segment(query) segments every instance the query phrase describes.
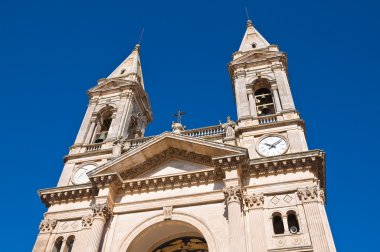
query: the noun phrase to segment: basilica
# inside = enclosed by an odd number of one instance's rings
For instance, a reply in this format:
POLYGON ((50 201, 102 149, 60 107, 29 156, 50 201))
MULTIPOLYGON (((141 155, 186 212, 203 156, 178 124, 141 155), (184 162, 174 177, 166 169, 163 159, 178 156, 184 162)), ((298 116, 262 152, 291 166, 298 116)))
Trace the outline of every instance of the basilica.
POLYGON ((294 251, 301 252, 336 252, 325 208, 326 199, 325 154, 322 150, 308 150, 305 134, 305 125, 294 104, 288 78, 287 56, 278 46, 269 43, 249 20, 239 49, 232 54, 232 58, 228 65, 237 112, 236 121, 229 118, 219 124, 193 129, 185 129, 180 120, 181 112, 178 112, 178 120, 172 124, 172 131, 145 137, 145 130, 148 124, 153 121, 153 113, 143 78, 139 44, 135 47, 127 58, 107 77, 99 80, 96 86, 88 90, 89 103, 75 140, 64 160, 64 165, 57 187, 38 190, 38 195, 47 208, 40 225, 33 252, 268 252, 294 251))

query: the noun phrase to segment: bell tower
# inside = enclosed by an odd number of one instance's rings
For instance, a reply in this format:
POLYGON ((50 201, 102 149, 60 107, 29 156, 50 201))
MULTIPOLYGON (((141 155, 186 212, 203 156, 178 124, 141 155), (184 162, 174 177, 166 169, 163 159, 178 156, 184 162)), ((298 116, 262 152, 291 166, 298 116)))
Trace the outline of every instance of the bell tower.
MULTIPOLYGON (((263 156, 268 156, 272 152, 278 148, 271 146, 268 154, 256 147, 258 142, 268 134, 276 134, 285 140, 286 150, 279 154, 307 151, 308 149, 304 133, 304 124, 295 108, 289 84, 287 66, 287 57, 285 53, 280 51, 278 46, 269 44, 267 40, 258 32, 250 20, 248 20, 245 33, 242 41, 239 50, 233 54, 232 59, 228 66, 233 88, 237 109, 238 122, 239 128, 242 133, 241 137, 242 145, 248 147, 251 158, 257 158, 263 156)), ((267 142, 268 145, 273 143, 267 142)), ((280 153, 272 153, 277 155, 280 153)))
POLYGON ((65 186, 73 184, 87 182, 87 177, 86 173, 111 159, 115 151, 114 142, 120 139, 132 139, 144 137, 145 129, 147 125, 153 118, 150 104, 148 96, 144 88, 144 84, 140 58, 140 45, 137 44, 129 56, 106 78, 100 79, 95 87, 88 90, 89 102, 87 110, 74 143, 65 159, 65 163, 63 171, 59 181, 58 186, 65 186))

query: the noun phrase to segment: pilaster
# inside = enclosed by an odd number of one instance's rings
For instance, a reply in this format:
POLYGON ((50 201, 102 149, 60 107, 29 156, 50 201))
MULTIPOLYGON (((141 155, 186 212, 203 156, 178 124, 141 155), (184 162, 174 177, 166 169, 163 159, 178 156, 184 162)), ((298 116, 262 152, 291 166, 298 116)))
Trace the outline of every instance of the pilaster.
POLYGON ((43 219, 40 224, 39 229, 40 230, 35 244, 32 251, 35 252, 39 252, 46 251, 51 235, 57 224, 57 222, 56 220, 48 219, 43 219))
POLYGON ((245 233, 243 216, 241 207, 242 203, 242 191, 240 186, 233 187, 231 186, 223 189, 224 194, 227 207, 229 228, 229 237, 230 251, 237 251, 242 252, 246 251, 246 246, 244 233, 245 233))
POLYGON ((244 195, 244 206, 246 211, 249 216, 249 227, 251 231, 248 240, 251 244, 252 252, 262 252, 267 251, 266 235, 265 230, 264 207, 264 200, 265 198, 263 194, 258 195, 254 194, 252 195, 244 195))
POLYGON ((289 85, 288 79, 283 66, 282 63, 276 63, 272 64, 272 70, 275 76, 278 87, 279 96, 281 97, 281 101, 282 107, 285 110, 294 110, 295 108, 289 85))
POLYGON ((306 218, 313 247, 315 252, 335 252, 335 246, 329 246, 329 242, 326 235, 330 232, 327 230, 323 224, 325 218, 327 221, 327 216, 322 212, 320 210, 321 204, 323 207, 324 198, 324 194, 323 190, 316 188, 308 188, 303 189, 299 189, 297 193, 299 199, 302 203, 305 210, 306 218))

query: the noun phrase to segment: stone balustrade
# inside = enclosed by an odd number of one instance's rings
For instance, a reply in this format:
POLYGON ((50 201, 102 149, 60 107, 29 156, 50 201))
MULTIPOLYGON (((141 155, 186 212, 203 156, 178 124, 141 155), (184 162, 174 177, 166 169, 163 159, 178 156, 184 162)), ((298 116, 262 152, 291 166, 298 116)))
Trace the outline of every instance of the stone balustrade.
POLYGON ((182 134, 186 136, 193 137, 202 137, 206 136, 219 135, 224 134, 224 130, 222 126, 220 125, 216 125, 214 126, 210 126, 208 127, 195 129, 183 131, 182 134))
POLYGON ((277 122, 277 115, 270 115, 266 116, 261 116, 257 118, 259 123, 260 124, 267 124, 277 122))

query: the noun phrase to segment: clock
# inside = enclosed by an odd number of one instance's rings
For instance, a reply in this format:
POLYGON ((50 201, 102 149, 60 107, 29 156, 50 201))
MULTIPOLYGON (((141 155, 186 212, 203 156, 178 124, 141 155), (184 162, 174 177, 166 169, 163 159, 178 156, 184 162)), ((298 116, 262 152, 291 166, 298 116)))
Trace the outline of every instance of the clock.
POLYGON ((272 135, 268 136, 262 137, 257 146, 257 150, 259 154, 266 157, 280 155, 286 152, 288 148, 288 144, 287 140, 283 137, 279 135, 272 135))
POLYGON ((96 167, 96 165, 92 164, 88 164, 81 167, 74 173, 73 178, 73 182, 76 184, 81 184, 89 182, 89 177, 88 179, 87 173, 95 169, 96 167))

